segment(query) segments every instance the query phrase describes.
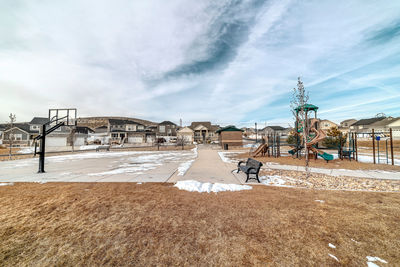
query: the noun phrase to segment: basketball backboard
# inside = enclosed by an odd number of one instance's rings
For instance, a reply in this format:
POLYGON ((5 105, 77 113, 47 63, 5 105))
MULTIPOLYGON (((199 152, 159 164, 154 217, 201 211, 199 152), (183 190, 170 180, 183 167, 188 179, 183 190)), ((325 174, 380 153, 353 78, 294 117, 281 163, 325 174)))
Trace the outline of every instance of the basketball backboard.
POLYGON ((65 122, 65 126, 76 126, 77 109, 75 108, 68 108, 66 109, 49 109, 49 115, 50 125, 55 125, 61 122, 65 122))

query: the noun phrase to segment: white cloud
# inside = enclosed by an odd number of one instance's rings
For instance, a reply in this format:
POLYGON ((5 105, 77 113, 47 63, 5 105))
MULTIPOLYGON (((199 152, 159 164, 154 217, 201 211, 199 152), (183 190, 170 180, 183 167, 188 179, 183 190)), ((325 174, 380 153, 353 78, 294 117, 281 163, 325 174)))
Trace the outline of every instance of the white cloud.
POLYGON ((397 77, 398 63, 390 62, 382 67, 381 62, 390 61, 391 56, 400 52, 397 38, 382 44, 367 42, 370 37, 400 18, 397 11, 400 6, 397 2, 390 1, 379 3, 360 1, 325 2, 267 1, 260 6, 248 1, 235 5, 230 1, 83 1, 48 1, 19 1, 0 4, 0 92, 0 122, 6 120, 8 112, 15 112, 19 120, 30 120, 33 115, 46 115, 49 107, 77 107, 80 116, 95 115, 123 115, 155 120, 210 120, 224 124, 251 121, 276 121, 278 117, 284 123, 291 120, 288 93, 296 84, 297 75, 301 75, 311 92, 311 99, 317 101, 322 113, 332 119, 346 116, 335 112, 342 106, 353 107, 354 114, 378 113, 379 105, 386 103, 393 109, 387 95, 377 100, 373 112, 366 104, 368 93, 351 100, 332 101, 332 90, 345 94, 366 86, 375 86, 378 93, 398 95, 398 84, 388 81, 397 77), (219 49, 221 45, 231 52, 227 56, 219 49))

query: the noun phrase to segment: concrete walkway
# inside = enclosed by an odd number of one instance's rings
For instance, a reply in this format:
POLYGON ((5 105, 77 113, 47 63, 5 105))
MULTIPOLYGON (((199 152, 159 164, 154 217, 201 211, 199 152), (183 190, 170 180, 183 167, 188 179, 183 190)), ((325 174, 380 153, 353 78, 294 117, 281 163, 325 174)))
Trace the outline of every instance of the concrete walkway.
POLYGON ((185 180, 194 180, 202 182, 220 183, 235 184, 241 184, 245 181, 239 176, 233 175, 231 171, 236 168, 233 168, 228 164, 222 161, 219 155, 217 150, 213 150, 210 146, 204 145, 198 145, 198 156, 186 173, 182 176, 175 175, 167 182, 175 182, 185 180))

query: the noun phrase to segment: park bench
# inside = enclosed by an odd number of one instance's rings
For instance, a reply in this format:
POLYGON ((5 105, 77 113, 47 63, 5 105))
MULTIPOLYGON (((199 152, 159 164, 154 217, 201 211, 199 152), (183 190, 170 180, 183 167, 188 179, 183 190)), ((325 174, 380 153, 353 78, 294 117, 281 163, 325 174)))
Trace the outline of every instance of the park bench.
POLYGON ((240 171, 244 172, 247 176, 246 182, 248 182, 249 179, 256 179, 260 184, 260 181, 258 177, 258 174, 260 169, 263 164, 260 162, 251 158, 248 158, 247 162, 241 161, 238 164, 238 168, 237 173, 241 172, 240 171), (253 177, 250 177, 250 175, 253 175, 253 177), (247 164, 243 165, 241 165, 245 163, 247 164))
POLYGON ((101 145, 96 147, 96 152, 98 152, 102 150, 109 151, 110 149, 110 145, 101 145))

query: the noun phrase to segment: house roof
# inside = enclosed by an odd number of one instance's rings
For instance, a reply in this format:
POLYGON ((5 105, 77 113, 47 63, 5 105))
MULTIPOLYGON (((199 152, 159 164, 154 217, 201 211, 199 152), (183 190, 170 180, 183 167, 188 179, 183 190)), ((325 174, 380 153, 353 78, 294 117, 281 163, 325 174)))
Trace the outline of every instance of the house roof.
POLYGON ((349 119, 345 120, 339 123, 343 124, 341 123, 347 123, 353 121, 358 121, 355 119, 349 119))
POLYGON ((229 126, 224 127, 216 131, 218 133, 220 133, 226 131, 238 131, 242 132, 244 131, 238 128, 233 125, 229 125, 229 126))
POLYGON ((376 118, 362 119, 354 123, 352 126, 365 125, 370 125, 381 120, 385 119, 385 117, 378 117, 376 118))
POLYGON ((42 125, 47 123, 48 121, 49 123, 49 119, 45 117, 34 117, 30 122, 29 124, 31 124, 38 125, 36 124, 42 125))
POLYGON ((145 126, 143 124, 132 120, 122 119, 109 119, 109 123, 112 125, 118 125, 135 124, 141 125, 145 126))
POLYGON ((158 124, 160 125, 176 125, 176 124, 170 121, 164 121, 160 123, 158 124))
POLYGON ((282 131, 286 129, 286 128, 279 126, 268 126, 262 129, 262 131, 263 131, 268 128, 269 128, 275 131, 282 131))
POLYGON ((325 122, 323 121, 329 122, 333 124, 338 125, 336 123, 331 121, 327 119, 321 119, 320 122, 325 122))
POLYGON ((372 125, 375 126, 384 126, 389 125, 389 124, 394 122, 400 119, 400 117, 395 118, 393 117, 389 117, 385 118, 379 121, 373 123, 372 125))
MULTIPOLYGON (((39 132, 30 130, 30 126, 29 123, 14 123, 13 126, 13 128, 18 128, 28 133, 37 133, 39 132)), ((8 130, 4 130, 7 131, 11 129, 6 129, 8 130)))
POLYGON ((207 128, 210 129, 211 129, 211 122, 192 122, 190 126, 190 128, 194 129, 195 128, 200 125, 202 125, 207 128))

